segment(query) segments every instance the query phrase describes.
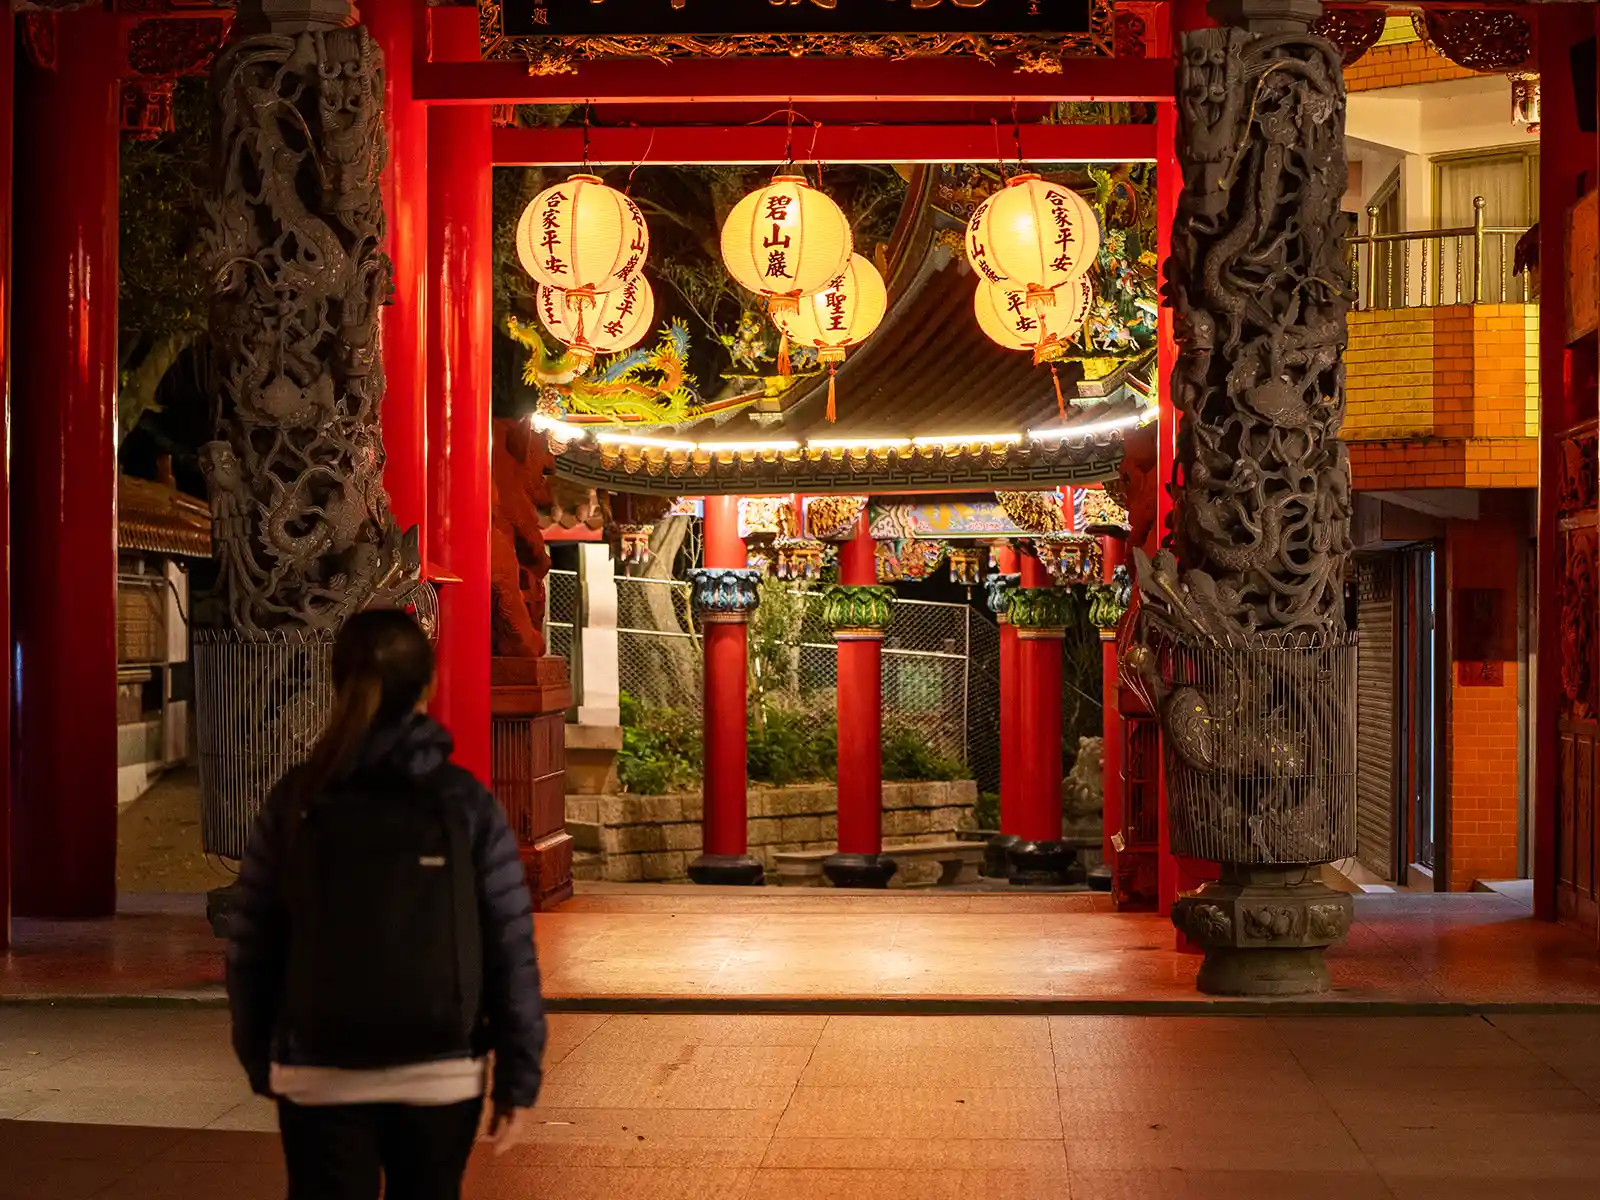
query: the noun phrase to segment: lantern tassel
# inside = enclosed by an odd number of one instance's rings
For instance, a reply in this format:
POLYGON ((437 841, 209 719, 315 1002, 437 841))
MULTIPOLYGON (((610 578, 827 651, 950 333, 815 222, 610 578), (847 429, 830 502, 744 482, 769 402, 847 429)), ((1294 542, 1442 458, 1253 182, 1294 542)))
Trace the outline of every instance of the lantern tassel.
POLYGON ((828 399, 827 397, 826 419, 830 424, 836 421, 836 411, 835 380, 836 368, 835 364, 829 363, 828 399))
POLYGON ((1064 423, 1067 418, 1067 413, 1056 364, 1052 362, 1050 366, 1055 392, 1058 403, 1058 412, 1064 423))
POLYGON ((778 351, 778 372, 781 378, 789 378, 791 374, 790 347, 789 336, 786 329, 782 329, 778 351))

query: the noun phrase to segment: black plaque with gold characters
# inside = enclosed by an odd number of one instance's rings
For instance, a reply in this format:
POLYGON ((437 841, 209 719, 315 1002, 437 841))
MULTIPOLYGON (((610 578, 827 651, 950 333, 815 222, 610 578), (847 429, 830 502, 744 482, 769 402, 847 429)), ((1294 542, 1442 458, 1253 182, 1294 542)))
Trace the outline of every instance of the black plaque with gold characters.
POLYGON ((482 0, 485 58, 527 58, 537 73, 573 70, 575 60, 790 55, 900 59, 949 55, 1012 59, 1022 70, 1060 71, 1062 57, 1110 54, 1113 22, 1112 0, 482 0))
POLYGON ((619 34, 713 36, 784 34, 1003 33, 1038 34, 1086 33, 1089 29, 1090 0, 822 0, 615 0, 502 0, 504 33, 508 36, 614 35, 619 34))

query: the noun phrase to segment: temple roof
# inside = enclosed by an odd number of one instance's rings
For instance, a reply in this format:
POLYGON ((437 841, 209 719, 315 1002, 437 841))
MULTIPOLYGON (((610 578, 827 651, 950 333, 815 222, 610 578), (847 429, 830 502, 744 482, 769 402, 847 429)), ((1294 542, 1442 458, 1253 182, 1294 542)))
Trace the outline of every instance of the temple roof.
POLYGON ((209 558, 213 554, 210 506, 206 502, 181 492, 167 483, 120 475, 118 481, 118 549, 186 557, 209 558))
POLYGON ((879 328, 839 366, 835 380, 837 421, 827 421, 828 378, 819 371, 772 397, 711 412, 687 424, 655 426, 536 417, 550 437, 559 475, 601 488, 658 494, 882 492, 1030 490, 1111 479, 1121 463, 1123 436, 1154 416, 1155 352, 1094 359, 1087 379, 1084 361, 1063 361, 1058 367, 1062 395, 1070 406, 1063 421, 1050 369, 988 339, 972 310, 976 279, 928 197, 935 174, 919 167, 890 245, 879 250, 889 292, 889 308, 879 328))

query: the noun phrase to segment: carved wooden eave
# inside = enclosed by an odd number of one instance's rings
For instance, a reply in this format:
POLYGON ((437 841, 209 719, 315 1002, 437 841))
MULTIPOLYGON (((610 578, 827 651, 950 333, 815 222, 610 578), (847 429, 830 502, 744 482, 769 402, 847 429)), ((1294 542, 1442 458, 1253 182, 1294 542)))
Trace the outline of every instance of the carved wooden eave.
POLYGON ((164 483, 120 475, 118 481, 118 548, 123 551, 152 553, 178 557, 209 558, 213 555, 211 507, 203 500, 188 495, 164 483))
MULTIPOLYGON (((622 59, 676 60, 746 57, 873 58, 885 60, 956 57, 1008 63, 1021 72, 1059 74, 1070 59, 1113 55, 1117 39, 1117 17, 1113 0, 1086 0, 1086 27, 1074 32, 988 32, 947 28, 885 32, 849 29, 847 20, 831 31, 714 33, 702 31, 686 21, 682 32, 569 31, 552 28, 548 35, 518 32, 503 0, 483 0, 479 7, 483 58, 526 61, 531 75, 573 74, 581 62, 622 59)), ((951 5, 960 9, 962 24, 981 27, 986 21, 979 7, 951 5)), ((549 6, 535 2, 535 9, 549 14, 549 6)), ((907 13, 906 24, 915 25, 915 15, 907 13)), ((772 26, 790 23, 773 18, 772 26)), ((850 0, 838 0, 847 10, 850 0)))
POLYGON ((1114 478, 1121 460, 1124 438, 1131 426, 1095 430, 1079 436, 1028 438, 1003 443, 973 438, 942 444, 722 448, 664 441, 651 444, 586 439, 564 444, 552 438, 560 476, 609 490, 661 495, 878 493, 1038 490, 1068 483, 1084 484, 1114 478))

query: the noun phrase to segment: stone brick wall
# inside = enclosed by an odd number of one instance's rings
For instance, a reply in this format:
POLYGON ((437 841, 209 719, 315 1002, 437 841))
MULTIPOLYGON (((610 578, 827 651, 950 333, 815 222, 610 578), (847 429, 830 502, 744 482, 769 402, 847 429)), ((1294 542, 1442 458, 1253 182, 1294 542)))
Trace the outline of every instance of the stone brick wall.
MULTIPOLYGON (((567 827, 585 858, 575 877, 618 882, 686 882, 688 865, 701 851, 702 798, 698 793, 656 796, 614 795, 589 796, 569 795, 566 799, 567 827)), ((750 852, 773 871, 777 852, 834 849, 837 835, 837 796, 832 784, 750 789, 748 807, 750 852)), ((886 844, 947 841, 959 830, 974 829, 972 807, 977 798, 976 783, 969 781, 885 783, 883 830, 886 844)), ((904 873, 895 883, 922 882, 918 873, 904 873)), ((927 865, 936 876, 937 865, 927 865)))
POLYGON ((1434 53, 1421 41, 1377 46, 1369 50, 1354 64, 1344 69, 1346 90, 1351 92, 1475 77, 1479 73, 1456 65, 1447 59, 1434 53))

